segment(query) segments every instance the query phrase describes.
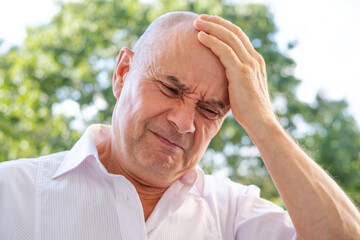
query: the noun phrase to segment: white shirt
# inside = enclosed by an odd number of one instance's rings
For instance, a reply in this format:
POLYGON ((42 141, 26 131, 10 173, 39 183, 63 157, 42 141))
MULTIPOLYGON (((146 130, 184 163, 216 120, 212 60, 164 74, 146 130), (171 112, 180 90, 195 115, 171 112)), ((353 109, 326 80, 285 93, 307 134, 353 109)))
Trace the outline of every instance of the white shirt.
POLYGON ((216 176, 206 175, 198 168, 187 173, 168 188, 145 223, 141 202, 133 185, 123 176, 108 173, 100 161, 92 135, 96 137, 100 126, 94 125, 87 130, 71 150, 33 159, 23 159, 0 163, 0 239, 18 239, 52 240, 61 239, 123 239, 130 240, 145 239, 168 240, 197 239, 252 239, 296 239, 296 232, 287 212, 274 204, 259 197, 259 189, 254 186, 246 186, 232 182, 228 178, 216 176))

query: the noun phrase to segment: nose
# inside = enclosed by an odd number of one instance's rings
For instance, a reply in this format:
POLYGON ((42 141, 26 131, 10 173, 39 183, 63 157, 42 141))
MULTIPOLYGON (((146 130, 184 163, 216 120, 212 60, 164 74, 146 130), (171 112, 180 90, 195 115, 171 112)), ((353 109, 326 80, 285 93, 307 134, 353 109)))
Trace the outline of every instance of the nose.
POLYGON ((167 114, 167 120, 170 121, 175 128, 178 132, 183 134, 186 133, 193 133, 195 130, 194 120, 195 114, 195 107, 188 105, 184 103, 182 103, 173 107, 167 114))

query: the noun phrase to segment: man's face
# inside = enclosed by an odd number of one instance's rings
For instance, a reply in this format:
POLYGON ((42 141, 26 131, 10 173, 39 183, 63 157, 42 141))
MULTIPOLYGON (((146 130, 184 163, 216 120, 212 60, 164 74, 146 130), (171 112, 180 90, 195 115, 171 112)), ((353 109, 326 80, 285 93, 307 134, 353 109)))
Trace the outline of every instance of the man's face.
POLYGON ((224 69, 218 58, 208 49, 199 43, 196 37, 196 31, 185 26, 179 25, 169 34, 165 35, 153 50, 147 52, 141 59, 141 64, 132 64, 129 71, 126 75, 113 115, 113 135, 112 144, 122 168, 141 182, 161 187, 166 187, 179 178, 187 171, 193 168, 201 159, 211 139, 218 131, 229 108, 227 85, 224 69))

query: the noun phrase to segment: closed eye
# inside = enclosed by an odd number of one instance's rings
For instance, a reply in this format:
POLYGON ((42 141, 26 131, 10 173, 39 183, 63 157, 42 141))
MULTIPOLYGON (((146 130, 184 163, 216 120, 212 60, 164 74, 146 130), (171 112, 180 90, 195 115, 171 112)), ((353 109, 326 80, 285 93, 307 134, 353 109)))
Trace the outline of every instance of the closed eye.
POLYGON ((218 111, 215 110, 211 108, 203 106, 198 106, 197 108, 201 115, 207 118, 213 120, 211 119, 216 119, 220 116, 219 115, 218 111))
POLYGON ((179 92, 177 90, 166 85, 164 85, 168 90, 176 94, 179 92))
POLYGON ((160 89, 166 96, 174 98, 175 97, 179 97, 179 93, 178 89, 172 87, 160 81, 159 82, 160 89))

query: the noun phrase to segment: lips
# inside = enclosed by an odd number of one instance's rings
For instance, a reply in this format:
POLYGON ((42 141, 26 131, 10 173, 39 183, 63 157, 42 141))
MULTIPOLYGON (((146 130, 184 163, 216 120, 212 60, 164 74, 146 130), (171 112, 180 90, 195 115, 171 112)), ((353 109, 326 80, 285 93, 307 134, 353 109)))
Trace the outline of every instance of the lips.
POLYGON ((166 144, 174 148, 179 148, 183 150, 184 150, 184 149, 181 143, 180 142, 175 140, 176 139, 171 139, 166 137, 161 134, 151 131, 157 138, 165 144, 166 144))

